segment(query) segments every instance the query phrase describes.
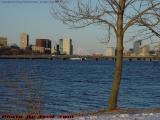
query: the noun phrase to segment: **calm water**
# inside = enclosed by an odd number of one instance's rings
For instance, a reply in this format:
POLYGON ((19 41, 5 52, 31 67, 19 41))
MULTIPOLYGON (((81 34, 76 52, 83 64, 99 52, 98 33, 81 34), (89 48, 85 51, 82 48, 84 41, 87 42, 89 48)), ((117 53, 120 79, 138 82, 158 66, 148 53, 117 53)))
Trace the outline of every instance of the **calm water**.
MULTIPOLYGON (((33 108, 42 110, 39 112, 46 114, 50 113, 55 114, 60 114, 74 112, 97 111, 95 110, 106 108, 107 106, 107 100, 109 95, 114 66, 114 61, 63 61, 59 60, 55 61, 47 60, 0 60, 0 114, 5 113, 17 113, 19 112, 34 111, 33 108)), ((160 108, 160 62, 154 62, 134 61, 130 62, 126 61, 125 60, 123 68, 123 74, 119 97, 118 106, 122 108, 160 108)))

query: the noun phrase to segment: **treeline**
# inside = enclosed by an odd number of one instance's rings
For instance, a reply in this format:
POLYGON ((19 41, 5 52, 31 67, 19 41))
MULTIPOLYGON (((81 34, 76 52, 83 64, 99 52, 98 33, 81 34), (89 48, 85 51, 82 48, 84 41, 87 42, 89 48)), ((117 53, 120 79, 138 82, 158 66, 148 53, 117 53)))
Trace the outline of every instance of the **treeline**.
POLYGON ((17 46, 15 45, 11 45, 13 46, 1 47, 0 48, 0 55, 26 55, 37 54, 41 54, 37 52, 33 52, 31 48, 32 47, 28 47, 25 49, 21 49, 17 46))

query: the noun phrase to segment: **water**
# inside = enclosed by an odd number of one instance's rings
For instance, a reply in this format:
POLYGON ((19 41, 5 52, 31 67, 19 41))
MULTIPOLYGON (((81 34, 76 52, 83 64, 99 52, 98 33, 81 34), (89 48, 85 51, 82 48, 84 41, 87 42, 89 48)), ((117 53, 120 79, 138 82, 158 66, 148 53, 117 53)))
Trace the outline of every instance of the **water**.
MULTIPOLYGON (((70 113, 83 112, 96 111, 107 107, 107 100, 109 96, 114 67, 114 61, 65 61, 59 60, 55 61, 47 60, 0 60, 0 114, 9 113, 24 113, 29 111, 35 112, 39 112, 45 114, 59 114, 70 113)), ((118 102, 118 106, 122 108, 160 108, 160 73, 159 75, 160 67, 160 62, 156 62, 134 61, 130 62, 125 60, 123 68, 123 72, 119 96, 118 102)))

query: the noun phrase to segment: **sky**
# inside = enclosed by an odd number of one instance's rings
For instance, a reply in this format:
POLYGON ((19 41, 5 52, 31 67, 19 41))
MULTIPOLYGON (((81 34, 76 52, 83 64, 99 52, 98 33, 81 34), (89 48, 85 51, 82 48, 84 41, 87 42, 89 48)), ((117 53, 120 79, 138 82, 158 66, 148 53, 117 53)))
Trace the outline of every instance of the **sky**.
MULTIPOLYGON (((71 38, 73 42, 74 50, 77 54, 78 51, 81 55, 82 54, 105 53, 106 49, 106 45, 103 44, 99 41, 103 41, 106 34, 104 33, 105 29, 97 26, 92 26, 84 28, 78 29, 70 29, 69 26, 64 25, 63 23, 55 19, 54 18, 51 14, 51 8, 52 4, 50 3, 6 3, 7 0, 0 0, 0 36, 7 37, 9 45, 16 43, 18 46, 19 44, 19 39, 20 33, 25 32, 29 34, 30 44, 35 44, 35 39, 40 38, 47 38, 52 40, 52 46, 56 44, 60 38, 67 37, 71 38)), ((110 46, 114 46, 115 44, 115 39, 111 41, 110 46)), ((133 43, 129 43, 128 47, 133 47, 133 43)), ((48 0, 43 0, 46 1, 48 0)))

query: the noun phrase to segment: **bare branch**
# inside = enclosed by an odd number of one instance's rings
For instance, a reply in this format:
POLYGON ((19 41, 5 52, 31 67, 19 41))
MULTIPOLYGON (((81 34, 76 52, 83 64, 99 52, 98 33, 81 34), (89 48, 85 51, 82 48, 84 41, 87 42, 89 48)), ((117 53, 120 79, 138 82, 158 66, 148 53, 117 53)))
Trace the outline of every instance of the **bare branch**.
POLYGON ((78 0, 77 1, 76 9, 73 9, 66 5, 66 3, 57 3, 58 7, 62 10, 61 11, 55 10, 53 6, 52 11, 53 11, 52 15, 53 15, 60 20, 65 24, 71 25, 71 26, 75 28, 79 28, 91 25, 91 24, 95 24, 99 23, 104 24, 110 26, 113 30, 116 35, 116 28, 114 24, 109 20, 105 19, 108 18, 105 16, 109 16, 112 17, 113 11, 109 10, 106 10, 98 8, 98 5, 94 6, 94 4, 93 6, 90 0, 89 1, 86 5, 78 0))
POLYGON ((107 0, 110 5, 116 14, 118 13, 117 7, 118 9, 119 5, 115 0, 107 0))
POLYGON ((158 21, 154 24, 151 25, 146 22, 142 19, 140 19, 139 22, 147 28, 158 37, 160 38, 160 34, 155 30, 152 28, 155 26, 159 23, 160 23, 160 21, 158 21))
POLYGON ((135 16, 130 19, 130 21, 126 24, 124 28, 124 32, 131 26, 135 24, 137 22, 138 18, 142 16, 147 12, 150 10, 153 10, 155 7, 160 6, 160 3, 158 3, 154 5, 147 8, 135 16))

